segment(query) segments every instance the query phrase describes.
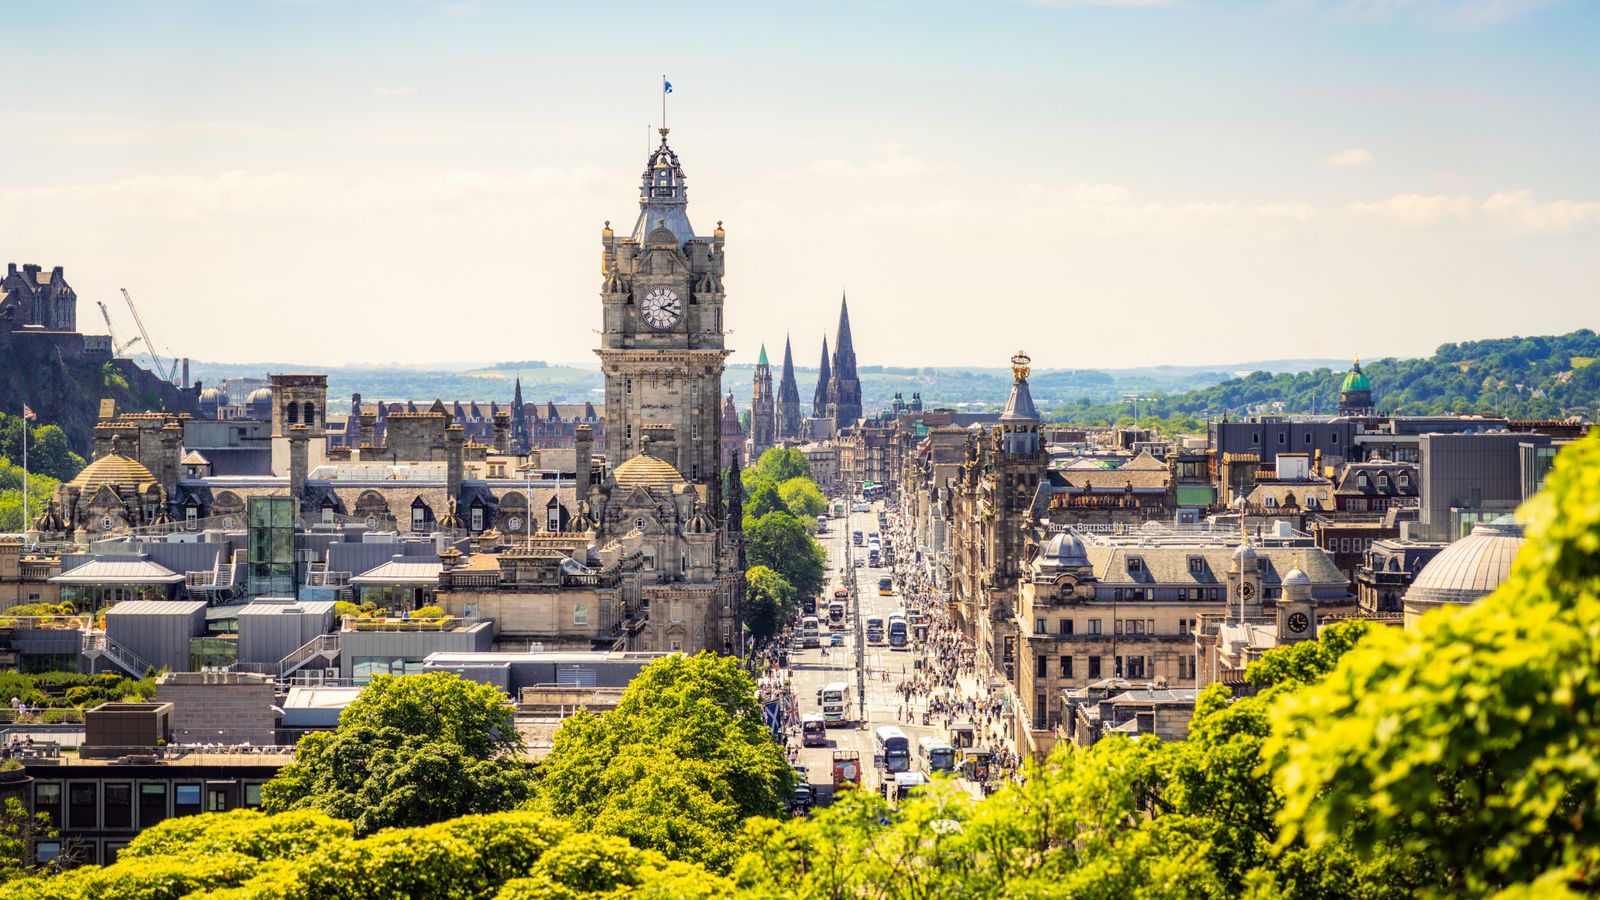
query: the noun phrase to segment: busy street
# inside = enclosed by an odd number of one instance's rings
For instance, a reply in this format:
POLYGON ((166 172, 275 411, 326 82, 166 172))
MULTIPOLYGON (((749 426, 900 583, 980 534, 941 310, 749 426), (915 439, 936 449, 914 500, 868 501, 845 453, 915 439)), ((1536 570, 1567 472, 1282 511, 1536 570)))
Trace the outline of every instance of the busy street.
POLYGON ((806 640, 807 609, 803 608, 781 637, 759 656, 764 695, 791 697, 784 711, 784 737, 791 760, 804 770, 815 804, 826 805, 846 781, 891 795, 913 788, 933 772, 958 776, 958 783, 980 797, 1016 770, 1012 745, 999 730, 1003 701, 976 677, 972 649, 949 622, 943 596, 932 591, 916 550, 883 503, 836 502, 834 511, 845 510, 845 518, 825 518, 817 537, 827 550, 829 581, 815 608, 817 638, 806 640), (879 731, 887 726, 897 727, 904 737, 909 758, 886 761, 879 731), (846 688, 843 722, 823 721, 823 693, 842 687, 846 688), (836 596, 842 607, 837 620, 829 613, 836 596), (812 720, 813 739, 805 741, 805 722, 812 720), (864 718, 860 689, 865 686, 864 718))

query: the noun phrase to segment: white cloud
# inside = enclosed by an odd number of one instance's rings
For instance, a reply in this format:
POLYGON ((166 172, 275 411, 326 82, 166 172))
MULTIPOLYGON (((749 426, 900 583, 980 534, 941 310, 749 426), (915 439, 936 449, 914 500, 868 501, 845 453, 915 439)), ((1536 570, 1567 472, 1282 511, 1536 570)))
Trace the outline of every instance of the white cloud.
POLYGON ((871 148, 878 156, 871 161, 858 162, 836 159, 821 159, 813 161, 806 168, 810 173, 831 178, 850 179, 895 179, 954 173, 960 171, 959 167, 949 164, 932 162, 904 153, 900 144, 875 144, 871 148))
POLYGON ((385 87, 381 86, 374 89, 374 95, 381 97, 392 97, 412 95, 416 92, 416 88, 409 86, 385 87))
POLYGON ((1325 166, 1334 167, 1351 167, 1367 165, 1373 161, 1373 157, 1367 150, 1360 148, 1350 148, 1324 158, 1322 162, 1325 166))
POLYGON ((1492 220, 1536 232, 1564 234, 1586 225, 1600 223, 1600 202, 1578 202, 1563 200, 1540 203, 1534 200, 1530 191, 1495 193, 1482 204, 1482 212, 1492 220))
POLYGON ((1429 25, 1463 28, 1487 28, 1526 16, 1565 0, 1285 0, 1279 6, 1299 10, 1323 9, 1340 21, 1382 23, 1401 20, 1429 25))
POLYGON ((1469 196, 1426 195, 1412 193, 1393 196, 1381 201, 1352 203, 1346 206, 1346 210, 1360 217, 1371 217, 1392 224, 1407 227, 1426 227, 1463 219, 1472 213, 1475 205, 1469 196))

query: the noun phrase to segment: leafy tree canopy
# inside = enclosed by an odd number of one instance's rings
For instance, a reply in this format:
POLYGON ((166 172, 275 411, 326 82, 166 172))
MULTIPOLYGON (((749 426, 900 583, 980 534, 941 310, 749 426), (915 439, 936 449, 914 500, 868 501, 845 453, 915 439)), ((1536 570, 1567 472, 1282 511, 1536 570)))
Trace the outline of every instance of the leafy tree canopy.
POLYGON ((616 709, 598 716, 582 713, 567 720, 556 734, 552 752, 541 764, 540 806, 571 822, 601 833, 627 838, 635 846, 721 869, 737 856, 744 818, 779 814, 793 782, 790 770, 762 721, 752 682, 735 659, 702 653, 694 657, 670 656, 648 665, 625 691, 616 709))
POLYGON ((520 755, 522 741, 514 726, 512 709, 501 691, 445 672, 422 675, 376 677, 343 712, 336 731, 307 734, 297 745, 294 762, 282 769, 263 789, 263 808, 270 812, 313 808, 353 822, 357 834, 370 834, 381 828, 436 822, 464 814, 511 809, 531 797, 532 777, 520 755))
POLYGON ((774 570, 766 566, 758 565, 746 570, 746 580, 748 588, 746 602, 746 623, 758 640, 768 639, 797 609, 794 587, 774 570))
POLYGON ((1273 750, 1280 756, 1276 781, 1287 798, 1279 817, 1286 833, 1322 846, 1350 829, 1364 845, 1388 840, 1437 865, 1451 892, 1478 895, 1517 885, 1590 892, 1600 888, 1600 676, 1600 450, 1600 435, 1591 435, 1558 455, 1544 492, 1523 508, 1529 538, 1508 579, 1494 594, 1473 606, 1429 613, 1415 630, 1380 632, 1347 655, 1329 678, 1276 709, 1273 750))
POLYGON ((745 532, 747 561, 750 566, 765 566, 779 573, 794 589, 799 597, 817 595, 825 584, 827 558, 825 552, 806 526, 786 511, 767 512, 757 520, 746 523, 745 532))

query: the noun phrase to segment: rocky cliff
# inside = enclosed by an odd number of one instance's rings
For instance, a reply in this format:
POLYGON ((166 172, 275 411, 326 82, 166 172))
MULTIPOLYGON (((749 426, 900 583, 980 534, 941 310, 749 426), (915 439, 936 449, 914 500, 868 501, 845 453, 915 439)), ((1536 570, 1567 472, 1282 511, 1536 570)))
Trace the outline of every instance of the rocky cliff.
POLYGON ((117 412, 164 411, 197 414, 198 391, 176 388, 127 359, 110 361, 85 355, 82 336, 77 333, 0 330, 0 409, 11 414, 19 413, 24 402, 37 414, 41 423, 57 424, 65 431, 74 451, 88 458, 94 429, 102 399, 115 399, 117 412))

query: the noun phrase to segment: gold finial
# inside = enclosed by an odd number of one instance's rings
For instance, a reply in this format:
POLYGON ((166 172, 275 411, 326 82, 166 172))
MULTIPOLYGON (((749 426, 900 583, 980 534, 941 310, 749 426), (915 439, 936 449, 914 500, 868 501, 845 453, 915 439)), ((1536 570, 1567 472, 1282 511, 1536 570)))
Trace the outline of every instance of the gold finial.
POLYGON ((1011 359, 1012 367, 1015 380, 1019 383, 1026 380, 1030 371, 1029 365, 1031 359, 1024 350, 1018 350, 1011 359))

